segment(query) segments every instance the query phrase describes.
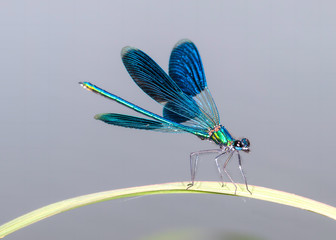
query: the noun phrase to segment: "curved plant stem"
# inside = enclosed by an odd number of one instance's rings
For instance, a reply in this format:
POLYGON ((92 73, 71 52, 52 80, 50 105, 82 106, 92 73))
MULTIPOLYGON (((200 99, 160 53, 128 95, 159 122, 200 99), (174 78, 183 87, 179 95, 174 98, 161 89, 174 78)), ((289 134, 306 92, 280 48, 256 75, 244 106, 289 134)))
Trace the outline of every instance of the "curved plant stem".
POLYGON ((198 182, 191 188, 187 189, 188 182, 178 182, 174 183, 168 183, 127 188, 95 193, 77 197, 54 203, 28 213, 19 217, 0 226, 0 238, 1 238, 22 228, 46 218, 65 211, 91 204, 114 199, 123 198, 146 195, 177 193, 200 193, 229 195, 252 198, 286 205, 306 210, 320 214, 336 220, 336 208, 310 199, 293 194, 267 188, 257 186, 249 185, 249 188, 252 194, 248 192, 243 184, 237 184, 238 189, 235 195, 235 186, 231 183, 226 183, 224 188, 219 182, 198 182))

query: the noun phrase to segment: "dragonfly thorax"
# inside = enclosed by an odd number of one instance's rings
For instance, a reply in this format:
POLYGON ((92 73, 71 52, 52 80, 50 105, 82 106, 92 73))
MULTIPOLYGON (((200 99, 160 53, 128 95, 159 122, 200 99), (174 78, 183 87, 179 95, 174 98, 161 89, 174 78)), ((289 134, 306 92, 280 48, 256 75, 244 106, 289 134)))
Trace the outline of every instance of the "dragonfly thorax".
POLYGON ((247 138, 243 138, 239 140, 234 139, 224 126, 220 125, 218 125, 209 131, 209 139, 217 144, 221 146, 230 146, 236 150, 240 151, 241 150, 247 152, 249 151, 250 143, 248 139, 247 138))
POLYGON ((226 130, 224 126, 220 125, 219 125, 215 127, 208 132, 209 134, 209 139, 217 144, 221 146, 229 146, 233 144, 234 140, 230 133, 226 130))

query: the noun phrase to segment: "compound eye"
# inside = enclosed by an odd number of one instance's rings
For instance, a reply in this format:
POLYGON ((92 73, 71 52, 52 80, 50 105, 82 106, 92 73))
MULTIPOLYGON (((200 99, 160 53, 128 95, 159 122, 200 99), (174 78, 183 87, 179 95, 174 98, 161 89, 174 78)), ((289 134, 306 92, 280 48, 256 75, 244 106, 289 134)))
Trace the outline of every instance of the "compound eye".
POLYGON ((242 143, 245 147, 249 147, 250 146, 250 142, 247 138, 243 138, 241 141, 242 143))
POLYGON ((238 140, 236 140, 236 142, 235 140, 233 144, 235 148, 241 148, 242 146, 242 142, 238 140))

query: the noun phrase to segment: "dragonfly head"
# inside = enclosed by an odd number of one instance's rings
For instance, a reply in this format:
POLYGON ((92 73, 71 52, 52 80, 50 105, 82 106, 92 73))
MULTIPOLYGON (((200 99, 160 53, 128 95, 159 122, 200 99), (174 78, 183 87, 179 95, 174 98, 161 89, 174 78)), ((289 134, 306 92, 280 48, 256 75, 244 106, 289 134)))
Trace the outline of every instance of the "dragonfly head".
POLYGON ((245 152, 249 152, 250 151, 249 146, 250 148, 250 143, 248 139, 247 138, 243 138, 240 140, 235 140, 233 143, 233 147, 237 150, 241 150, 245 152))

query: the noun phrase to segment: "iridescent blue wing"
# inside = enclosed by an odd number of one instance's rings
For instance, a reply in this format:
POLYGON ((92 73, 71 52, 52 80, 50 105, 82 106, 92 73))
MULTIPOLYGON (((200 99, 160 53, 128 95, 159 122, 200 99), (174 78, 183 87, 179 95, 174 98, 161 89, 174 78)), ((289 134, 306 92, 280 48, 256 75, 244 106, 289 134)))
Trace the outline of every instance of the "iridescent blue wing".
POLYGON ((185 94, 191 96, 196 102, 204 111, 204 114, 212 118, 216 125, 220 125, 220 119, 217 108, 214 102, 210 92, 207 87, 207 84, 200 55, 195 45, 191 41, 187 39, 183 39, 177 43, 173 49, 170 57, 169 66, 169 75, 173 80, 185 94))
POLYGON ((184 131, 171 125, 158 121, 149 119, 126 115, 113 113, 105 113, 103 114, 99 114, 95 115, 95 119, 100 120, 108 124, 125 127, 129 128, 133 128, 145 130, 148 130, 164 132, 172 132, 179 133, 184 132, 184 131))
POLYGON ((139 87, 147 94, 156 101, 164 105, 163 116, 169 120, 179 123, 187 124, 192 127, 203 131, 216 125, 213 117, 208 115, 202 105, 200 105, 189 95, 184 93, 175 81, 174 81, 164 72, 160 66, 145 53, 138 49, 130 47, 124 47, 121 54, 124 65, 132 78, 139 87))

